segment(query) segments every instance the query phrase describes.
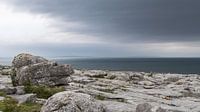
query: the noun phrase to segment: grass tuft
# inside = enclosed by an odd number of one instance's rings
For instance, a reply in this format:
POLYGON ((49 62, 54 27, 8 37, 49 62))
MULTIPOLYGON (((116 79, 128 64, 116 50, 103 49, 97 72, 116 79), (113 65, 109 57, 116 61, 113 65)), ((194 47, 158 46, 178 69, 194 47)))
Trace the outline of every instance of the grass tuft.
POLYGON ((0 111, 7 112, 40 112, 41 106, 40 104, 32 103, 27 103, 19 104, 18 106, 18 102, 10 97, 4 97, 6 98, 2 101, 0 101, 0 111))
POLYGON ((38 98, 42 98, 47 99, 53 95, 59 92, 65 91, 64 87, 54 87, 40 86, 26 85, 24 89, 26 93, 35 93, 36 94, 38 98))

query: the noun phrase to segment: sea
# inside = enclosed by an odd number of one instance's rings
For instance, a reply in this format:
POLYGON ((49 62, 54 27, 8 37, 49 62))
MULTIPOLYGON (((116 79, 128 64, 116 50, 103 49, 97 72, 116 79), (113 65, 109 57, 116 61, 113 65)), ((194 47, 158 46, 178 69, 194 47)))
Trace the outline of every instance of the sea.
MULTIPOLYGON (((189 74, 200 74, 200 58, 94 58, 88 57, 90 58, 82 57, 63 57, 58 57, 54 58, 49 58, 50 60, 55 61, 61 64, 69 64, 73 66, 74 68, 79 69, 87 69, 85 70, 93 69, 104 70, 123 71, 128 71, 147 72, 166 73, 170 73, 189 74)), ((0 58, 0 65, 11 65, 11 58, 0 58)))

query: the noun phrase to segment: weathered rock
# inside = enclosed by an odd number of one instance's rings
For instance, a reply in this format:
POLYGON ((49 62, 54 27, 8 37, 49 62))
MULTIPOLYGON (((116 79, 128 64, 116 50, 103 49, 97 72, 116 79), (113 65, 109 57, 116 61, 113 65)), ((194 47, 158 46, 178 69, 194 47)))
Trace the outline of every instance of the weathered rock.
POLYGON ((0 101, 2 101, 6 98, 5 97, 0 96, 0 101))
POLYGON ((103 100, 99 101, 99 102, 104 104, 106 108, 106 111, 104 112, 135 112, 135 107, 131 104, 120 102, 114 101, 110 101, 103 100))
POLYGON ((138 82, 138 84, 148 86, 153 86, 155 84, 153 82, 147 81, 142 81, 138 82))
POLYGON ((78 93, 67 91, 63 92, 61 92, 56 94, 49 98, 45 104, 43 106, 41 110, 41 112, 105 112, 105 110, 104 105, 97 102, 89 95, 81 93, 78 93))
POLYGON ((146 103, 142 104, 139 104, 136 108, 136 112, 154 112, 150 109, 152 109, 152 106, 150 104, 146 103))
POLYGON ((82 74, 86 76, 99 78, 103 78, 108 75, 107 74, 105 71, 99 70, 90 70, 86 71, 82 74))
POLYGON ((12 71, 12 69, 2 69, 0 72, 0 74, 5 75, 11 75, 12 71))
POLYGON ((10 76, 4 75, 0 75, 0 88, 3 86, 12 86, 12 81, 10 76))
POLYGON ((130 78, 130 74, 126 72, 116 72, 112 71, 114 72, 109 72, 107 77, 105 78, 110 79, 112 79, 124 81, 130 81, 131 79, 130 78))
POLYGON ((6 86, 0 85, 0 91, 5 93, 8 94, 15 94, 17 90, 16 89, 15 87, 6 86))
POLYGON ((12 80, 14 84, 14 85, 18 86, 19 85, 24 85, 28 84, 41 85, 53 86, 60 85, 66 85, 68 82, 69 78, 68 78, 73 72, 73 68, 69 65, 61 65, 54 62, 49 61, 41 57, 31 55, 27 54, 21 54, 17 56, 16 56, 12 63, 13 63, 13 67, 15 67, 15 74, 12 75, 12 80))
POLYGON ((46 85, 50 86, 61 85, 66 85, 68 82, 68 76, 73 73, 73 70, 71 66, 67 65, 60 65, 50 62, 46 63, 45 61, 45 63, 41 63, 35 64, 28 66, 21 67, 18 71, 17 71, 15 80, 16 79, 18 83, 18 85, 24 85, 28 83, 34 84, 37 85, 46 85))
POLYGON ((16 93, 14 94, 20 95, 25 94, 24 87, 25 86, 19 86, 15 87, 16 89, 16 93))
POLYGON ((164 109, 160 107, 156 106, 153 106, 147 103, 142 103, 144 104, 139 104, 136 108, 136 112, 181 112, 183 111, 172 110, 164 109))
POLYGON ((43 105, 46 103, 47 99, 43 99, 37 98, 35 102, 35 103, 43 105))
POLYGON ((36 100, 36 94, 25 94, 23 95, 9 95, 9 96, 18 101, 19 104, 29 102, 34 103, 36 100))
POLYGON ((24 53, 20 54, 14 57, 13 62, 12 60, 12 65, 14 68, 18 68, 29 65, 43 62, 47 62, 48 60, 39 56, 34 56, 30 54, 27 54, 24 53))

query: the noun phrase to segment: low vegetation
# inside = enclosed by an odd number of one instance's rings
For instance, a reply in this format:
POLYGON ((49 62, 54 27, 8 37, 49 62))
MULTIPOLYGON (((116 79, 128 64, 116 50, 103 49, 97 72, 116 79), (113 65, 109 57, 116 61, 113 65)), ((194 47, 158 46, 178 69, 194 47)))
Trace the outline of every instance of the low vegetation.
POLYGON ((95 97, 94 98, 98 100, 104 100, 108 99, 104 96, 99 94, 100 95, 95 95, 95 97))
POLYGON ((6 93, 2 91, 0 91, 0 96, 5 97, 6 97, 6 93))
POLYGON ((32 103, 27 103, 17 104, 19 103, 15 100, 9 97, 5 97, 5 99, 1 101, 0 102, 0 111, 7 112, 40 112, 41 106, 40 104, 32 103))
POLYGON ((61 92, 65 90, 64 87, 53 87, 41 86, 27 85, 24 89, 26 93, 35 93, 36 94, 38 98, 48 99, 48 98, 56 93, 61 92))

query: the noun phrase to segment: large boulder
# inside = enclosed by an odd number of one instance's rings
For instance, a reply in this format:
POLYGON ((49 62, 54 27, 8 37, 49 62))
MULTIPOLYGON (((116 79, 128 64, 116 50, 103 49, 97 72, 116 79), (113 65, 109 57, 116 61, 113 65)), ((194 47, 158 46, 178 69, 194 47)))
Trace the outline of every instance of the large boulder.
POLYGON ((27 54, 23 53, 21 54, 20 54, 14 57, 13 62, 12 60, 12 65, 14 68, 18 68, 29 65, 43 62, 48 62, 48 60, 42 57, 38 56, 34 56, 30 54, 27 54))
POLYGON ((105 112, 105 108, 104 105, 97 102, 89 95, 81 93, 78 93, 67 91, 63 92, 61 92, 56 94, 49 98, 45 104, 43 106, 41 110, 41 112, 105 112))
POLYGON ((46 85, 50 86, 61 85, 66 85, 68 82, 69 78, 68 76, 73 73, 73 69, 68 65, 57 65, 59 64, 48 62, 50 63, 41 63, 35 64, 28 66, 21 67, 16 73, 16 79, 18 83, 18 85, 34 84, 35 85, 46 85))
POLYGON ((61 65, 54 62, 49 61, 43 58, 38 56, 34 56, 27 54, 20 54, 14 58, 13 63, 14 71, 12 77, 13 84, 18 86, 21 85, 25 85, 30 84, 39 85, 54 86, 61 85, 65 85, 68 83, 69 77, 74 72, 72 67, 69 65, 61 65))

